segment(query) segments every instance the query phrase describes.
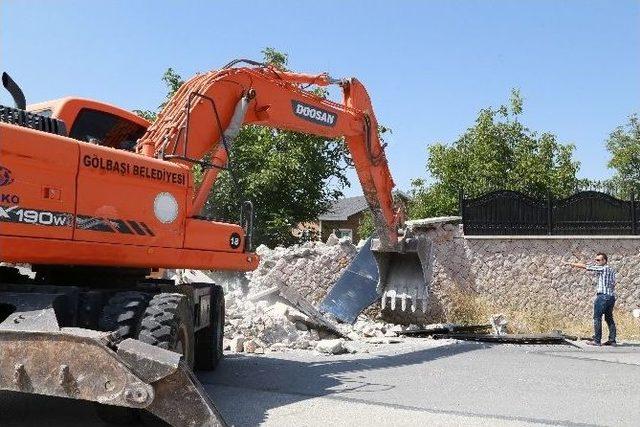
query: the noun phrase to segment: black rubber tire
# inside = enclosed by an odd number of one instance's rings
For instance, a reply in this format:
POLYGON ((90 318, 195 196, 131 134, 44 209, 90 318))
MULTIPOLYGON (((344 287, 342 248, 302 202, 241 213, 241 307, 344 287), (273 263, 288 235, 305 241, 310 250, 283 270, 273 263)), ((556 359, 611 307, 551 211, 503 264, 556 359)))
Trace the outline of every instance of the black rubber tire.
MULTIPOLYGON (((150 295, 134 291, 120 292, 112 296, 103 308, 101 316, 98 323, 99 330, 104 331, 117 331, 119 335, 122 339, 131 338, 136 338, 139 330, 141 321, 149 300, 150 295)), ((100 419, 107 423, 119 425, 130 425, 139 422, 139 410, 131 408, 108 405, 96 404, 95 407, 96 413, 100 419)))
POLYGON ((217 285, 211 285, 210 325, 196 333, 195 346, 195 369, 202 370, 214 370, 223 357, 223 347, 225 314, 225 302, 223 288, 217 285))
POLYGON ((128 292, 120 292, 111 297, 103 309, 99 322, 99 330, 104 331, 117 331, 120 337, 124 339, 129 338, 136 338, 139 330, 142 316, 149 302, 150 296, 140 292, 130 291, 128 292))
POLYGON ((191 369, 194 364, 194 333, 192 305, 186 295, 176 293, 162 293, 154 296, 149 302, 142 319, 138 336, 139 340, 148 344, 176 352, 181 345, 184 360, 191 369))

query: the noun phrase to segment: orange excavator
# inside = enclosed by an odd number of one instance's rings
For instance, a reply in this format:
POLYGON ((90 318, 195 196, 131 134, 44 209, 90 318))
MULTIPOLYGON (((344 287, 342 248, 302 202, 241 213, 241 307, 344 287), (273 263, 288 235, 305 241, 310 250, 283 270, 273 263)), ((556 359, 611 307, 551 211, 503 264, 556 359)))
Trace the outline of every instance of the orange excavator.
MULTIPOLYGON (((420 242, 402 235, 403 211, 394 205, 391 178, 368 93, 358 79, 336 80, 325 74, 311 75, 289 72, 251 61, 237 59, 220 70, 196 75, 182 86, 152 124, 128 111, 92 100, 69 98, 27 106, 22 91, 5 72, 1 80, 13 97, 16 107, 0 106, 0 260, 5 265, 0 268, 0 390, 96 401, 99 415, 110 422, 132 421, 144 410, 174 426, 224 425, 224 421, 192 373, 192 369, 213 369, 222 356, 224 298, 221 287, 205 283, 178 284, 149 274, 157 268, 178 268, 247 271, 257 268, 259 258, 252 250, 253 207, 249 201, 243 204, 239 225, 212 220, 199 216, 220 170, 227 168, 229 150, 242 124, 256 124, 346 140, 378 233, 374 248, 380 265, 381 288, 388 288, 385 277, 424 286, 422 263, 415 251, 420 242), (342 87, 344 102, 335 103, 303 89, 303 85, 335 85, 342 87), (193 165, 199 165, 205 172, 199 186, 194 180, 193 165), (393 274, 395 261, 403 266, 393 274), (30 264, 28 272, 19 265, 30 264)), ((425 299, 424 290, 410 295, 414 300, 425 299)))

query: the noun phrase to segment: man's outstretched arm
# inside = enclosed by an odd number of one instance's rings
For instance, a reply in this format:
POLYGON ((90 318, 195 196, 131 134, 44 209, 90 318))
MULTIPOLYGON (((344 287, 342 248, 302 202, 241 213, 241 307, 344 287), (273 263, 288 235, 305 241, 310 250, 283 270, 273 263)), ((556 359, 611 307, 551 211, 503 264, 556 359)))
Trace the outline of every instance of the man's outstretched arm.
POLYGON ((575 263, 564 261, 562 261, 562 264, 577 268, 587 269, 587 265, 583 263, 575 263))

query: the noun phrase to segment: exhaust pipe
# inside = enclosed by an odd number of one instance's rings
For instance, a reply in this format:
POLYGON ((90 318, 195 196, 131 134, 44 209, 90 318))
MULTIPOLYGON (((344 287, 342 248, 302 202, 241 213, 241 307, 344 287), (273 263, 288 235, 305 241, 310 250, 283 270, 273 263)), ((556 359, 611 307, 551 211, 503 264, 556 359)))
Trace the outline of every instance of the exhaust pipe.
POLYGON ((23 110, 27 109, 26 108, 26 99, 23 92, 15 81, 5 72, 3 72, 2 77, 2 84, 11 95, 14 101, 16 108, 23 110))

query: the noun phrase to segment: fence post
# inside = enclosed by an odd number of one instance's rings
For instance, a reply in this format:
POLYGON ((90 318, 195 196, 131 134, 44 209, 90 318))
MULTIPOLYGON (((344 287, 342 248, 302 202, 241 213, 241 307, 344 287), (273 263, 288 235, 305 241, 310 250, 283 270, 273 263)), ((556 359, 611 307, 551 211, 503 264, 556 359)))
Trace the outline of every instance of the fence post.
POLYGON ((634 192, 631 192, 630 200, 631 210, 632 234, 634 235, 638 234, 637 231, 636 217, 635 202, 635 196, 634 192))
POLYGON ((465 217, 464 210, 465 212, 464 197, 464 190, 460 188, 459 193, 459 212, 462 219, 463 231, 464 229, 465 221, 465 217))
POLYGON ((554 234, 553 233, 553 219, 552 215, 553 203, 551 193, 547 193, 547 231, 548 235, 554 234))

